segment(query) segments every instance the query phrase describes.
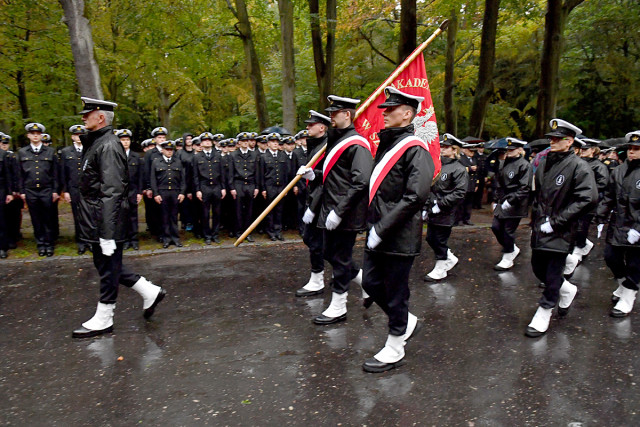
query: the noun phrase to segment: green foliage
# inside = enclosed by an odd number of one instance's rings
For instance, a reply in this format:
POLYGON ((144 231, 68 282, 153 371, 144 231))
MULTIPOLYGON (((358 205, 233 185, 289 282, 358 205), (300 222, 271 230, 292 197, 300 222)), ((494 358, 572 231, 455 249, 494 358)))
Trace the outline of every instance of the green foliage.
MULTIPOLYGON (((131 128, 138 143, 166 116, 173 138, 186 131, 199 132, 207 130, 233 135, 243 130, 259 130, 242 41, 235 27, 237 21, 225 0, 85 0, 87 16, 91 22, 96 53, 105 97, 119 103, 116 126, 131 128)), ((561 64, 558 115, 584 127, 586 135, 603 138, 617 136, 637 127, 640 120, 640 32, 636 31, 640 2, 629 0, 591 0, 578 6, 570 15, 565 32, 565 48, 561 64)), ((34 120, 44 123, 57 145, 70 144, 66 129, 81 119, 76 115, 80 105, 67 29, 58 0, 1 1, 0 6, 0 129, 24 143, 24 123, 34 120), (19 79, 24 82, 25 106, 20 105, 19 79)), ((502 0, 496 44, 495 92, 487 111, 483 136, 488 139, 510 135, 529 139, 534 130, 546 0, 502 0)), ((335 93, 365 99, 394 70, 399 36, 399 0, 339 0, 335 78, 335 93)), ((465 137, 476 81, 484 1, 437 0, 418 3, 418 42, 425 40, 454 9, 458 11, 459 25, 456 50, 455 97, 459 136, 465 137)), ((246 0, 264 80, 270 124, 282 123, 280 36, 277 0, 246 0)), ((317 109, 318 90, 316 84, 307 0, 295 0, 296 98, 300 129, 309 109, 317 109)), ((446 37, 440 35, 424 53, 437 117, 443 118, 444 54, 446 37)))

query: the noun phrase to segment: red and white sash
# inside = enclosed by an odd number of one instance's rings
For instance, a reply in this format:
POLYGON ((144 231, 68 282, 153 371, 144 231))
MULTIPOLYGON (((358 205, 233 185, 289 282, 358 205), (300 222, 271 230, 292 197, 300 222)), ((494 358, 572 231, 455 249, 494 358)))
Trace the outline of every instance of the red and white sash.
POLYGON ((323 182, 325 181, 328 174, 332 168, 346 149, 354 145, 359 145, 365 148, 371 153, 370 147, 368 143, 362 136, 358 135, 354 135, 342 141, 335 146, 331 150, 326 157, 323 167, 323 182))
POLYGON ((426 143, 417 137, 412 135, 407 137, 402 140, 386 153, 384 155, 378 164, 374 168, 371 176, 369 190, 369 204, 370 204, 379 187, 391 169, 408 149, 415 146, 419 146, 423 148, 428 152, 429 151, 426 143))

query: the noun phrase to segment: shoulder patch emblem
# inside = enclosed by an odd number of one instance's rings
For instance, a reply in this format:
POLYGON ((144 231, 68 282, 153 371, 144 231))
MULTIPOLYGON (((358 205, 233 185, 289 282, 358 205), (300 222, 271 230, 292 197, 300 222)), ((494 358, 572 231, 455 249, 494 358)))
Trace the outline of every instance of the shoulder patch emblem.
POLYGON ((555 181, 557 186, 560 186, 564 183, 565 179, 564 175, 558 175, 555 181))

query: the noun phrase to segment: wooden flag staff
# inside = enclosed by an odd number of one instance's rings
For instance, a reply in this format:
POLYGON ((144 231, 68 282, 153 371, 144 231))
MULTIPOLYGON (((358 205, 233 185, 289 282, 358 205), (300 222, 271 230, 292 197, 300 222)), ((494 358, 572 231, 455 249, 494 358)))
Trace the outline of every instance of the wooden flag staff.
MULTIPOLYGON (((355 122, 356 118, 371 105, 372 102, 381 94, 383 90, 393 82, 418 55, 440 34, 445 31, 448 25, 448 20, 445 20, 435 32, 425 41, 416 48, 409 57, 406 58, 403 62, 367 99, 358 109, 352 122, 355 122)), ((297 174, 285 188, 269 205, 244 232, 235 242, 234 246, 239 246, 244 240, 260 223, 297 183, 302 178, 297 174)), ((307 168, 312 167, 324 153, 326 150, 326 144, 313 157, 306 165, 307 168)))

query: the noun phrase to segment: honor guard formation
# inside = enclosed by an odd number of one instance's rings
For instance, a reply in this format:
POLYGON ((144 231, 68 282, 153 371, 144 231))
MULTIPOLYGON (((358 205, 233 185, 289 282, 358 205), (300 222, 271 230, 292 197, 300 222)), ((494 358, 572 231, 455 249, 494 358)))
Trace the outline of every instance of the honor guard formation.
POLYGON ((623 143, 612 144, 586 137, 578 126, 561 119, 552 119, 545 139, 528 142, 509 137, 487 142, 471 137, 461 139, 446 133, 439 137, 442 168, 438 175, 426 142, 415 135, 414 120, 424 99, 387 86, 384 102, 378 106, 384 121, 376 151, 354 127, 355 113, 360 100, 332 95, 325 113, 310 110, 305 129, 293 135, 281 128, 269 128, 260 134, 244 131, 231 138, 207 131, 170 140, 168 128, 156 127, 140 145, 143 153, 133 152, 134 136, 129 129, 112 129, 116 103, 83 97, 82 124, 69 127, 70 144, 56 152, 44 125, 32 122, 24 126, 29 143, 13 153, 11 136, 0 133, 0 259, 19 243, 23 209, 28 209, 39 257, 52 257, 59 234, 58 202, 71 204, 78 254, 90 251, 100 279, 100 296, 95 315, 71 333, 75 339, 111 333, 120 283, 141 295, 144 318, 149 319, 168 292, 123 265, 123 250, 139 250, 138 205, 144 204, 144 224, 163 248, 181 247, 180 228, 208 244, 219 243, 222 230, 238 238, 298 174, 300 178, 291 191, 271 210, 256 230, 272 241, 284 241, 283 230, 298 230, 309 251, 310 278, 295 294, 299 298, 324 294, 326 260, 331 267, 330 304, 311 320, 319 326, 346 321, 348 292, 360 294, 364 310, 376 305, 388 316, 387 337, 380 350, 362 363, 366 372, 381 372, 403 365, 406 345, 429 319, 420 319, 410 312, 409 274, 422 245, 423 229, 426 224, 426 241, 434 254, 434 264, 423 280, 440 282, 460 262, 449 242, 453 227, 471 225, 472 211, 489 202, 493 213, 491 229, 503 253, 493 269, 506 272, 514 266, 525 242, 516 242, 516 231, 524 218, 529 218, 532 269, 543 291, 536 305, 531 300, 532 318, 524 332, 527 337, 539 337, 548 331, 555 307, 559 318, 567 316, 581 283, 571 283, 573 272, 594 246, 589 233, 605 238, 604 261, 613 274, 611 317, 625 317, 632 311, 640 280, 640 130, 627 133, 623 143), (354 246, 360 233, 365 233, 364 253, 354 254, 354 246))

